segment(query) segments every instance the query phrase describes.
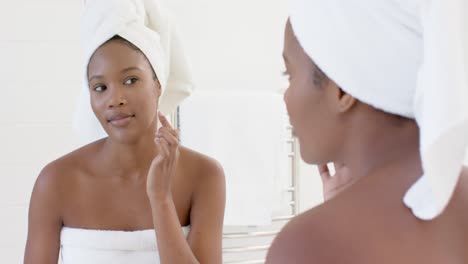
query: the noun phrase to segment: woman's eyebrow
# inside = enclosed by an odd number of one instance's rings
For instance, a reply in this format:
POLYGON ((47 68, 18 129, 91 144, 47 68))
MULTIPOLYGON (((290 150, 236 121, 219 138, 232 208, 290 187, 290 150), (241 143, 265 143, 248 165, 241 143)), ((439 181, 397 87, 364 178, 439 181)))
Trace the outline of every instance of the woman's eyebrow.
MULTIPOLYGON (((142 69, 138 67, 132 66, 133 67, 129 67, 122 70, 121 73, 123 73, 134 70, 142 71, 142 69)), ((93 75, 89 80, 88 82, 90 82, 94 79, 101 79, 104 77, 101 75, 93 75)))
POLYGON ((134 70, 142 71, 142 69, 138 67, 132 66, 133 67, 129 67, 122 70, 121 73, 122 73, 134 70))
POLYGON ((88 82, 90 82, 94 79, 101 79, 104 77, 101 75, 94 75, 90 78, 89 78, 88 82))

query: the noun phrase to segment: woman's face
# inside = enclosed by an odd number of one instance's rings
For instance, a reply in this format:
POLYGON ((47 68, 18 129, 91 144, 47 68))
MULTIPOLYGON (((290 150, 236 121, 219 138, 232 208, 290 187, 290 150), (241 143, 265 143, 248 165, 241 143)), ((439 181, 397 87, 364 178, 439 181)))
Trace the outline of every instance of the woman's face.
POLYGON ((283 55, 289 79, 289 86, 285 94, 284 98, 290 119, 294 132, 300 143, 300 149, 301 155, 305 162, 313 164, 322 164, 332 161, 339 147, 340 143, 343 138, 343 126, 340 121, 339 110, 337 106, 339 103, 341 90, 318 69, 300 45, 294 34, 290 23, 288 20, 285 31, 285 39, 283 55))
POLYGON ((154 133, 157 122, 157 116, 158 100, 161 93, 161 89, 158 81, 154 76, 152 68, 145 56, 139 51, 134 49, 127 43, 122 40, 111 40, 96 50, 89 62, 88 69, 88 74, 89 88, 92 108, 97 118, 110 138, 123 142, 135 142, 145 133, 154 133))

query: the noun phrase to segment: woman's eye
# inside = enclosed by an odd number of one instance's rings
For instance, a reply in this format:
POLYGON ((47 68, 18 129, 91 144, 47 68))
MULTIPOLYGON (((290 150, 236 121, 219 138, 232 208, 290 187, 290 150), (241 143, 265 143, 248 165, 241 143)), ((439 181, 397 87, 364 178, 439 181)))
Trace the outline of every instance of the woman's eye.
POLYGON ((101 92, 105 90, 107 88, 105 86, 99 85, 97 86, 95 86, 93 90, 97 92, 101 92))
POLYGON ((288 73, 290 72, 285 71, 283 73, 282 71, 282 76, 287 77, 288 80, 292 79, 291 78, 290 74, 288 73))
POLYGON ((137 79, 138 78, 132 77, 130 78, 129 78, 123 83, 126 85, 130 85, 136 83, 137 79))

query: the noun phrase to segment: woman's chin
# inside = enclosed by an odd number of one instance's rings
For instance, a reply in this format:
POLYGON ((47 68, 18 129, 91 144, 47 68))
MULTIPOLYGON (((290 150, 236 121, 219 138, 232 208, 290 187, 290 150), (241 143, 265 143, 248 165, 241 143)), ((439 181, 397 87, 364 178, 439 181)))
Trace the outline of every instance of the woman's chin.
POLYGON ((311 154, 306 151, 305 151, 303 147, 300 147, 300 154, 303 161, 308 164, 313 164, 314 159, 313 158, 311 154))
POLYGON ((113 141, 117 143, 124 144, 132 144, 138 142, 141 138, 141 134, 134 131, 122 130, 118 131, 110 131, 108 132, 109 138, 113 141))
POLYGON ((322 164, 326 163, 323 158, 322 158, 313 151, 307 151, 309 150, 302 147, 300 147, 300 154, 302 159, 306 164, 315 165, 322 164))

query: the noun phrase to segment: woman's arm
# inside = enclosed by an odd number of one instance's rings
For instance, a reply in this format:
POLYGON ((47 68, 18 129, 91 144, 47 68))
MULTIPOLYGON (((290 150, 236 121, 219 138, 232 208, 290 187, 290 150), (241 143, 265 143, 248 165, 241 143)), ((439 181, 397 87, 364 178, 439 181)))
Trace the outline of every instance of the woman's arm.
POLYGON ((156 233, 161 264, 176 263, 199 263, 208 264, 212 263, 221 264, 221 253, 222 225, 223 221, 225 196, 224 175, 221 167, 211 160, 203 163, 203 175, 197 183, 191 209, 191 230, 187 241, 183 233, 171 194, 171 179, 174 174, 178 158, 178 148, 177 131, 173 130, 165 118, 160 114, 160 120, 163 126, 159 131, 155 141, 159 152, 151 165, 148 175, 147 191, 152 209, 153 221, 156 233))
POLYGON ((203 175, 198 183, 194 194, 190 218, 191 220, 191 230, 188 239, 190 245, 199 262, 205 264, 222 264, 222 241, 223 225, 225 206, 225 179, 222 167, 215 160, 207 160, 203 175))
POLYGON ((161 262, 162 264, 171 263, 189 263, 218 264, 222 264, 222 235, 225 201, 225 183, 223 169, 216 163, 212 160, 204 170, 206 173, 197 184, 192 203, 190 216, 191 222, 191 229, 187 240, 184 236, 175 208, 174 203, 171 199, 155 201, 152 202, 153 212, 153 219, 156 231, 161 262))
POLYGON ((57 183, 53 167, 49 164, 41 173, 38 177, 34 186, 30 202, 28 225, 28 232, 24 260, 24 264, 57 264, 60 247, 60 232, 62 225, 62 220, 60 212, 60 200, 59 193, 60 189, 57 183))

